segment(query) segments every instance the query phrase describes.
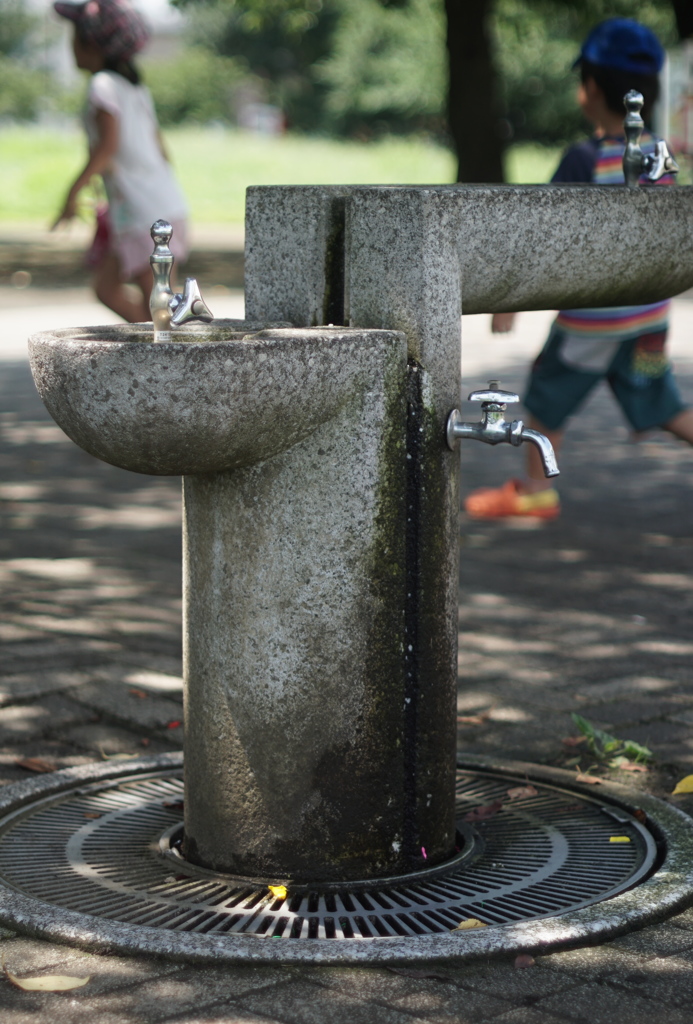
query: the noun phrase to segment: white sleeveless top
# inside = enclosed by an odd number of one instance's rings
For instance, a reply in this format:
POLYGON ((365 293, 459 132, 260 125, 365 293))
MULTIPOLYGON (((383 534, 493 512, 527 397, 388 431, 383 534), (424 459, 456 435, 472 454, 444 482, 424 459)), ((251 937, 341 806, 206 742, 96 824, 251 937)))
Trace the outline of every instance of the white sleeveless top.
POLYGON ((170 166, 161 152, 158 139, 158 125, 151 95, 144 85, 134 85, 117 72, 104 70, 92 75, 88 96, 85 124, 90 146, 94 146, 99 137, 94 113, 101 108, 117 118, 119 126, 119 144, 110 169, 102 174, 109 203, 109 218, 115 235, 148 229, 154 221, 161 218, 171 221, 183 219, 187 216, 187 204, 170 166))

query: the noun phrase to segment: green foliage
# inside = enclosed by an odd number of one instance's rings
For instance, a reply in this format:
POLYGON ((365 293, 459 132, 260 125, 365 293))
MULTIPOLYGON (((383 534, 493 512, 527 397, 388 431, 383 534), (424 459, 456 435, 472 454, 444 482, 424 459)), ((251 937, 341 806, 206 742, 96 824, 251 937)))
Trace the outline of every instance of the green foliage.
POLYGON ((232 59, 210 52, 199 45, 185 50, 174 62, 154 61, 145 64, 146 81, 152 93, 160 122, 164 126, 194 122, 201 123, 232 120, 233 91, 247 75, 244 67, 232 59))
POLYGON ((441 0, 412 0, 401 6, 384 7, 381 0, 349 0, 343 9, 331 54, 315 71, 328 90, 325 106, 325 125, 335 132, 349 132, 380 125, 388 130, 421 127, 439 128, 444 105, 447 82, 445 51, 445 19, 441 0))
POLYGON ((49 90, 48 76, 44 72, 26 66, 24 62, 18 59, 0 54, 0 118, 6 118, 18 121, 29 121, 35 119, 42 107, 44 98, 49 90))
POLYGON ((636 763, 645 763, 652 760, 654 756, 651 750, 631 740, 621 740, 595 727, 580 715, 574 713, 570 716, 582 735, 586 737, 589 750, 601 761, 607 761, 613 767, 618 767, 628 760, 636 763))
MULTIPOLYGON (((290 128, 360 136, 427 129, 441 135, 447 83, 444 0, 172 0, 190 13, 199 43, 215 53, 241 60, 263 83, 267 100, 283 108, 290 128)), ((572 140, 587 130, 575 101, 576 77, 570 70, 584 36, 594 24, 607 16, 634 16, 654 29, 666 45, 676 40, 675 20, 670 0, 530 0, 492 0, 491 28, 508 138, 556 146, 572 140)))
POLYGON ((31 34, 36 24, 36 17, 28 10, 25 0, 0 0, 0 117, 22 121, 35 119, 41 107, 42 97, 48 93, 48 76, 30 65, 26 58, 31 51, 31 34))
POLYGON ((446 85, 445 28, 443 0, 210 0, 194 3, 189 0, 175 0, 190 12, 198 42, 215 52, 246 61, 247 67, 264 83, 267 99, 283 108, 290 127, 306 131, 319 131, 340 134, 365 134, 440 128, 446 85))
POLYGON ((179 0, 178 4, 189 11, 197 42, 217 54, 242 60, 251 73, 263 82, 267 100, 281 107, 290 126, 304 130, 318 130, 322 128, 325 91, 314 72, 315 66, 329 55, 343 0, 210 0, 192 3, 187 0, 179 0))
POLYGON ((279 22, 283 30, 299 35, 315 25, 317 17, 323 7, 323 0, 171 0, 172 6, 184 9, 206 7, 219 10, 226 16, 231 15, 238 18, 243 29, 249 31, 264 31, 279 22))
POLYGON ((664 45, 672 45, 677 41, 676 25, 671 0, 580 0, 580 4, 572 0, 526 0, 526 5, 540 12, 549 21, 559 14, 567 14, 570 19, 569 27, 576 41, 581 42, 594 25, 608 17, 626 17, 635 19, 649 26, 660 38, 664 45))
POLYGON ((561 143, 575 137, 584 125, 575 100, 576 77, 569 73, 578 48, 572 37, 571 15, 568 11, 554 10, 551 18, 536 4, 530 9, 523 0, 498 0, 493 25, 497 64, 500 77, 502 106, 510 126, 509 137, 545 143, 561 143))
POLYGON ((26 51, 26 45, 30 35, 36 23, 36 18, 28 9, 25 0, 0 0, 0 54, 7 56, 20 55, 26 51))

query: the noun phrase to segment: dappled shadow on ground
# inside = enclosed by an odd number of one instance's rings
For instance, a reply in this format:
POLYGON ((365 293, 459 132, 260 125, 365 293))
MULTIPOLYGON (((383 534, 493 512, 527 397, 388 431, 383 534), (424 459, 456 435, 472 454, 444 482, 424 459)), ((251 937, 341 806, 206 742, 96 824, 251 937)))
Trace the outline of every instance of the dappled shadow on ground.
MULTIPOLYGON (((658 782, 668 786, 669 775, 693 764, 693 700, 691 614, 693 610, 693 449, 660 433, 634 444, 608 389, 600 389, 570 426, 561 460, 562 475, 557 481, 563 508, 561 519, 546 523, 533 520, 475 521, 461 515, 460 715, 473 719, 491 707, 490 714, 479 723, 460 723, 462 748, 560 764, 573 759, 576 752, 562 749, 561 738, 575 731, 569 713, 575 711, 604 728, 650 746, 660 763, 673 766, 658 782)), ((464 492, 523 474, 522 451, 466 443, 461 451, 464 492)), ((693 367, 689 364, 679 378, 683 394, 693 398, 693 367)), ((503 387, 521 390, 525 367, 504 376, 503 387)))
POLYGON ((54 758, 57 766, 132 751, 142 743, 153 750, 178 745, 166 724, 180 720, 180 479, 154 479, 109 467, 78 449, 50 419, 35 391, 27 364, 3 364, 0 387, 0 704, 6 705, 0 721, 0 774, 12 779, 18 753, 54 758), (142 734, 129 737, 124 727, 142 734))

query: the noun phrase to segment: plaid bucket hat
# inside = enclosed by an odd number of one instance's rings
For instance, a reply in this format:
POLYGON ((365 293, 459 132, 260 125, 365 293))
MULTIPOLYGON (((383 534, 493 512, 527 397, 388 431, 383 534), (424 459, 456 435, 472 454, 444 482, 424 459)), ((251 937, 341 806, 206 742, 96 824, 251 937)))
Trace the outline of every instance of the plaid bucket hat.
POLYGON ((117 60, 128 60, 145 46, 150 37, 150 32, 144 17, 126 0, 87 0, 81 3, 57 2, 53 5, 57 14, 75 23, 84 39, 97 45, 108 59, 117 60))

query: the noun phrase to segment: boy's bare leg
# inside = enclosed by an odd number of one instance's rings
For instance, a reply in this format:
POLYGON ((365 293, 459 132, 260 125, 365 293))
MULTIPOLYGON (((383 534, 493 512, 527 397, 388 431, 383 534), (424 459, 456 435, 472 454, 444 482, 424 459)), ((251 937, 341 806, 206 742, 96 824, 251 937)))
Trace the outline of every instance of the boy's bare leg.
POLYGON ((120 279, 120 266, 116 254, 108 252, 96 269, 94 277, 94 288, 97 298, 106 306, 128 322, 133 323, 149 320, 148 304, 142 299, 133 298, 120 279))
POLYGON ((664 429, 681 439, 692 445, 693 445, 693 408, 685 410, 664 425, 664 429))
MULTIPOLYGON (((555 483, 553 478, 545 478, 543 464, 536 446, 526 441, 524 445, 526 452, 526 476, 521 483, 523 491, 530 494, 553 488, 555 483)), ((531 428, 545 435, 551 443, 557 458, 560 451, 564 430, 549 430, 532 416, 528 424, 531 428)))

